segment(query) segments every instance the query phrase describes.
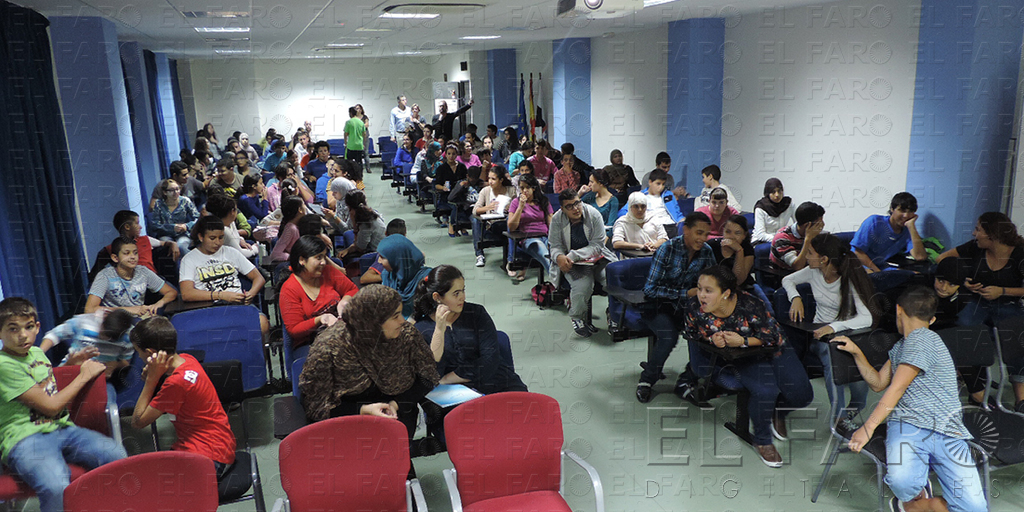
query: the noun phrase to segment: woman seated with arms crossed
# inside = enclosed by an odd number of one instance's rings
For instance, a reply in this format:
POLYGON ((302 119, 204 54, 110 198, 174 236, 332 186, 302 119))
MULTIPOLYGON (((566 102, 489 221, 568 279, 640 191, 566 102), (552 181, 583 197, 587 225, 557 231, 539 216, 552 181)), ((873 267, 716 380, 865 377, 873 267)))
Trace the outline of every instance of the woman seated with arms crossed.
POLYGON ((381 276, 383 285, 399 292, 403 305, 402 315, 407 318, 412 316, 415 310, 414 301, 418 283, 423 280, 430 271, 430 267, 426 267, 423 253, 407 238, 399 233, 387 237, 379 243, 377 249, 379 261, 384 270, 381 276))
POLYGON ((243 185, 238 198, 238 208, 244 216, 252 222, 258 223, 270 214, 269 202, 267 196, 267 188, 265 187, 261 176, 248 175, 243 180, 243 185))
POLYGON ((182 252, 186 252, 190 246, 189 230, 193 227, 199 217, 199 211, 189 198, 181 196, 181 186, 173 179, 164 179, 159 186, 162 191, 162 200, 156 202, 156 205, 152 212, 152 227, 154 235, 161 240, 176 242, 182 252))
POLYGON ((792 224, 795 217, 795 207, 790 196, 785 196, 782 182, 777 178, 769 178, 766 182, 764 188, 764 196, 758 200, 754 207, 755 224, 751 240, 753 244, 765 242, 771 242, 778 231, 792 224))
POLYGON ((767 359, 756 357, 739 358, 724 368, 711 368, 708 354, 699 349, 690 351, 692 368, 703 377, 709 377, 714 372, 720 374, 720 379, 731 383, 727 387, 742 387, 750 392, 749 412, 753 430, 753 445, 762 461, 771 468, 783 467, 782 457, 772 443, 772 435, 782 440, 786 438, 785 415, 791 410, 806 407, 813 400, 813 390, 803 367, 790 346, 786 344, 777 324, 761 300, 745 292, 737 290, 735 277, 729 269, 716 265, 700 271, 697 296, 689 299, 685 316, 685 336, 689 343, 711 343, 718 347, 756 347, 767 345, 778 349, 767 359))
POLYGON ((515 371, 501 356, 496 329, 493 321, 482 305, 466 302, 465 280, 462 274, 455 266, 442 265, 430 271, 426 279, 419 282, 416 298, 416 327, 430 346, 437 344, 444 346, 443 355, 437 366, 441 384, 464 384, 486 394, 508 391, 527 391, 527 388, 515 371))
POLYGON ((280 297, 281 313, 285 329, 291 338, 294 358, 302 357, 308 350, 308 346, 318 331, 331 326, 340 318, 343 310, 358 290, 342 271, 330 262, 327 255, 328 248, 320 238, 311 236, 303 236, 294 245, 289 257, 290 268, 292 273, 281 286, 280 297))
MULTIPOLYGON (((584 185, 579 189, 579 193, 581 201, 594 207, 601 213, 605 226, 613 226, 620 207, 619 201, 609 188, 609 180, 608 167, 595 170, 590 175, 588 184, 584 185)), ((608 228, 606 234, 610 236, 612 233, 612 228, 608 228)))
POLYGON ((85 313, 90 314, 96 312, 100 307, 113 308, 122 308, 134 316, 140 317, 154 315, 162 307, 176 299, 177 291, 147 267, 138 265, 138 247, 133 239, 118 237, 111 242, 110 255, 114 265, 108 265, 99 272, 94 279, 89 291, 85 306, 85 313), (152 305, 144 305, 147 291, 157 292, 162 295, 161 299, 152 305))
MULTIPOLYGON (((523 174, 519 182, 520 194, 510 202, 508 222, 508 230, 517 231, 528 235, 521 243, 522 250, 542 264, 544 274, 549 274, 550 262, 548 251, 548 231, 553 213, 552 208, 537 179, 531 174, 523 174)), ((509 270, 507 274, 520 282, 525 279, 525 270, 517 271, 509 270)), ((510 249, 509 254, 509 263, 514 253, 510 249)), ((510 245, 517 242, 510 240, 510 245)))
POLYGON ((748 221, 743 215, 734 215, 727 220, 723 227, 723 238, 711 239, 706 242, 711 248, 719 265, 724 266, 732 271, 737 280, 737 285, 739 289, 753 294, 764 301, 767 306, 771 308, 771 302, 760 288, 755 285, 753 276, 751 272, 754 264, 754 250, 748 239, 748 221))
MULTIPOLYGON (((485 222, 478 217, 481 215, 499 213, 507 215, 511 200, 516 194, 512 183, 508 176, 507 170, 499 166, 492 166, 488 171, 488 185, 480 191, 473 209, 474 215, 471 219, 474 247, 476 258, 476 267, 483 267, 485 263, 485 257, 480 244, 485 234, 485 222), (501 205, 501 211, 497 210, 501 205)), ((491 222, 488 231, 498 236, 508 225, 504 222, 491 222)))
MULTIPOLYGON (((815 316, 812 322, 828 324, 815 330, 812 335, 815 341, 826 335, 841 331, 870 327, 874 320, 866 304, 874 293, 871 282, 859 261, 850 248, 849 244, 830 234, 822 233, 811 239, 807 257, 807 266, 783 278, 782 284, 791 302, 789 316, 792 321, 800 322, 805 320, 803 301, 797 290, 797 284, 809 283, 815 300, 815 316)), ((829 421, 839 420, 838 428, 852 432, 858 428, 851 421, 866 405, 868 387, 865 381, 838 387, 837 397, 833 395, 831 386, 826 386, 831 404, 838 405, 834 409, 838 415, 829 421), (848 408, 845 401, 845 390, 849 386, 851 397, 848 408), (846 411, 845 415, 838 413, 846 411)), ((826 383, 831 382, 832 374, 828 343, 808 340, 806 334, 792 329, 786 329, 800 357, 807 348, 816 355, 823 365, 826 383)))
POLYGON ((634 192, 629 195, 627 213, 615 221, 612 238, 612 248, 616 250, 627 250, 648 252, 652 254, 663 244, 668 241, 667 233, 663 225, 656 222, 650 222, 651 217, 647 215, 647 203, 646 194, 639 192, 634 192))
MULTIPOLYGON (((265 280, 255 265, 243 256, 238 250, 224 245, 224 224, 220 219, 212 215, 206 215, 197 222, 192 232, 195 249, 181 259, 179 274, 179 284, 182 300, 186 302, 214 301, 220 304, 251 304, 265 284, 265 280), (252 283, 250 291, 242 292, 240 274, 246 276, 252 283)), ((261 312, 260 317, 262 331, 265 336, 269 330, 269 322, 261 312)))
POLYGON ((441 358, 444 348, 441 340, 435 345, 424 344, 423 335, 403 317, 401 296, 395 291, 382 285, 369 285, 358 292, 343 310, 339 321, 318 335, 311 348, 299 379, 303 405, 307 415, 313 422, 335 417, 361 414, 398 419, 405 425, 411 439, 415 431, 418 414, 417 406, 439 381, 436 365, 441 358))

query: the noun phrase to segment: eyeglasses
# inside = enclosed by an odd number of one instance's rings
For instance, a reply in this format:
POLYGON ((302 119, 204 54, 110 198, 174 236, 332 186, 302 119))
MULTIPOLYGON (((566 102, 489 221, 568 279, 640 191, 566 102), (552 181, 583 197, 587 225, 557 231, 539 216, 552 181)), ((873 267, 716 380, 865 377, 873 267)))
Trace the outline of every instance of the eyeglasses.
POLYGON ((576 201, 567 205, 563 206, 563 208, 568 209, 572 209, 574 210, 579 208, 583 205, 582 204, 581 200, 576 200, 576 201))

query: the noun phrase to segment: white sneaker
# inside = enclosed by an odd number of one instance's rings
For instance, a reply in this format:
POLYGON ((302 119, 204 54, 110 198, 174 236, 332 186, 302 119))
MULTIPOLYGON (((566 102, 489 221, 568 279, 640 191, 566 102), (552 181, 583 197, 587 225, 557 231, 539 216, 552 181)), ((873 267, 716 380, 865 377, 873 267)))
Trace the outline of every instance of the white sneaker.
POLYGON ((479 255, 477 256, 476 257, 476 261, 475 266, 478 267, 484 267, 485 265, 485 258, 483 255, 479 255))

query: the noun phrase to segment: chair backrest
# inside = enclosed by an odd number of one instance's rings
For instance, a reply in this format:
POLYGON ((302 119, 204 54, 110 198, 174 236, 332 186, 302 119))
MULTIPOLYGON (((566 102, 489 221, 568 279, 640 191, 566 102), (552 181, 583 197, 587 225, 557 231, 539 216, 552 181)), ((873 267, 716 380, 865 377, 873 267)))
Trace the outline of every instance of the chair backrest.
POLYGON ((301 404, 301 391, 299 387, 299 378, 307 358, 308 357, 304 356, 294 360, 291 364, 291 379, 293 395, 301 404))
POLYGON ((609 263, 606 269, 606 277, 608 285, 632 290, 640 290, 645 286, 653 259, 652 257, 643 257, 620 260, 615 262, 609 263))
POLYGON ((547 193, 549 194, 545 194, 551 206, 553 213, 558 212, 561 207, 560 201, 557 194, 551 193, 547 193))
POLYGON ((511 368, 514 368, 514 364, 509 335, 502 331, 497 331, 497 337, 500 359, 511 368))
POLYGON ((359 271, 360 277, 377 261, 378 257, 378 252, 370 252, 372 253, 367 253, 361 256, 359 260, 359 271))
POLYGON ((252 391, 266 385, 267 379, 259 312, 255 307, 244 306, 221 306, 189 311, 177 314, 170 319, 178 334, 178 350, 197 349, 206 350, 206 362, 213 362, 229 360, 239 360, 242 366, 242 380, 245 391, 252 391))
POLYGON ((561 450, 563 443, 562 421, 558 403, 555 399, 545 395, 523 392, 505 392, 485 396, 460 405, 445 417, 445 433, 449 455, 457 472, 458 489, 464 507, 482 500, 542 490, 558 492, 561 478, 561 450))
MULTIPOLYGON (((897 334, 876 329, 867 333, 851 336, 851 338, 862 351, 870 364, 877 369, 881 368, 888 359, 888 352, 901 337, 897 334)), ((849 353, 839 350, 836 343, 829 342, 829 347, 833 378, 833 383, 838 386, 860 381, 862 377, 854 359, 849 353)))
MULTIPOLYGON (((797 285, 797 290, 801 297, 804 308, 804 317, 806 322, 812 322, 816 312, 816 304, 810 284, 804 283, 797 285)), ((778 288, 774 293, 772 299, 773 303, 772 308, 776 317, 781 318, 788 318, 789 313, 791 306, 791 302, 784 288, 778 288)))
POLYGON ((279 464, 282 487, 288 496, 291 511, 338 510, 340 503, 344 503, 343 510, 406 511, 406 481, 411 465, 409 450, 408 433, 402 423, 392 419, 360 415, 335 418, 315 423, 301 428, 286 437, 279 446, 279 464))
MULTIPOLYGON (((106 412, 107 402, 107 395, 106 380, 102 374, 87 384, 68 405, 69 412, 71 421, 77 426, 90 429, 108 436, 111 436, 111 426, 106 412)), ((58 389, 63 389, 68 385, 79 375, 80 366, 64 366, 52 368, 58 389)))
POLYGON ((191 512, 215 512, 218 507, 218 496, 216 474, 213 461, 201 455, 182 451, 161 451, 136 455, 101 466, 73 481, 64 491, 64 509, 68 512, 97 512, 103 510, 153 510, 191 512))
POLYGON ((1024 317, 1018 316, 1014 316, 1000 321, 997 326, 997 335, 1001 358, 1003 362, 1012 362, 1024 359, 1024 317))
POLYGON ((995 344, 991 337, 990 327, 982 325, 977 326, 961 326, 946 328, 936 332, 942 339, 950 354, 955 366, 959 367, 972 366, 978 366, 987 367, 992 365, 995 360, 995 344))
POLYGON ((204 362, 202 366, 215 389, 219 399, 225 408, 233 404, 240 404, 245 397, 242 381, 242 366, 240 361, 236 360, 223 360, 225 361, 204 362))

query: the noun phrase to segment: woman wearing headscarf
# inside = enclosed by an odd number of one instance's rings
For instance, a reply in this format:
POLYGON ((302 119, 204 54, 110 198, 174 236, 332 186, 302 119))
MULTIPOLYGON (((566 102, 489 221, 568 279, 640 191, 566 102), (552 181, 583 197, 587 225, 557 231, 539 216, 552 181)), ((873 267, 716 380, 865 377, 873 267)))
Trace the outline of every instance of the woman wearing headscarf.
POLYGON ((417 286, 427 275, 431 269, 424 265, 424 255, 409 239, 400 234, 394 234, 385 238, 378 244, 377 249, 379 260, 384 269, 382 276, 382 284, 397 291, 400 295, 403 306, 402 315, 408 317, 414 313, 414 302, 417 286))
POLYGON ((753 244, 764 242, 771 242, 777 231, 789 225, 793 222, 795 214, 795 207, 791 197, 785 196, 782 181, 774 177, 767 180, 764 187, 764 195, 755 205, 754 210, 755 226, 750 241, 753 244))
POLYGON ((638 251, 643 251, 652 253, 659 247, 668 240, 667 233, 663 225, 655 222, 650 222, 651 216, 647 215, 647 205, 646 194, 639 192, 635 192, 629 195, 627 213, 615 221, 613 230, 612 243, 613 249, 620 250, 624 249, 638 251))
POLYGON ((624 194, 629 187, 640 185, 631 166, 623 164, 623 153, 618 149, 613 149, 610 155, 611 169, 609 169, 609 187, 613 189, 619 194, 624 194))
POLYGON ((411 438, 415 430, 418 413, 417 405, 439 381, 436 365, 443 352, 443 346, 428 346, 419 331, 402 317, 401 297, 394 290, 378 285, 370 285, 358 292, 342 312, 340 320, 316 337, 299 379, 303 405, 309 418, 317 422, 332 417, 362 414, 397 419, 405 425, 411 438))

